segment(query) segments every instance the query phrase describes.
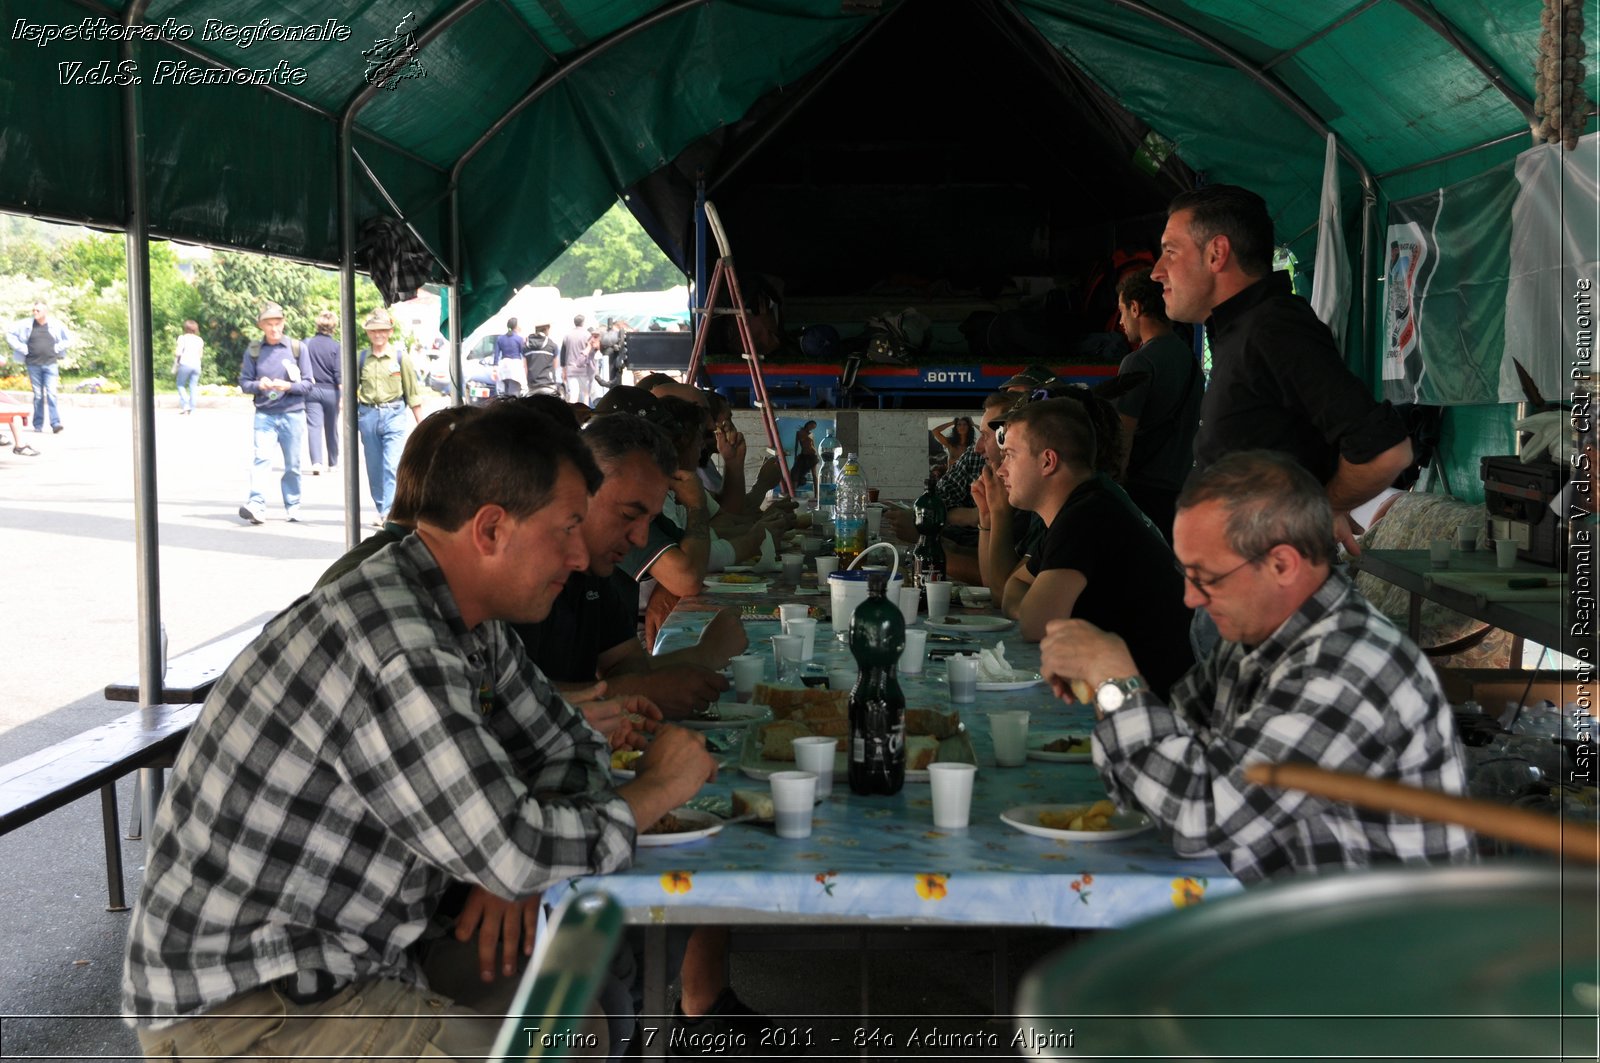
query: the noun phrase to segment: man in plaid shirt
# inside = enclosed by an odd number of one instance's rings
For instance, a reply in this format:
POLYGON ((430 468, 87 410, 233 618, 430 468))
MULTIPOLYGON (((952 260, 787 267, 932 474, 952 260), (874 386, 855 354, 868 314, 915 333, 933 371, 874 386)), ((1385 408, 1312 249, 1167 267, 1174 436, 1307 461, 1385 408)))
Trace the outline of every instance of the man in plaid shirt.
POLYGON ((507 953, 531 944, 533 906, 494 898, 526 898, 563 878, 617 870, 630 862, 636 832, 692 796, 714 767, 695 733, 663 727, 642 760, 638 780, 611 790, 606 743, 531 663, 505 622, 542 620, 570 573, 588 561, 581 526, 599 473, 578 435, 517 404, 501 404, 458 424, 438 449, 426 480, 415 532, 280 613, 219 680, 182 750, 152 829, 148 869, 130 930, 123 1003, 149 1056, 480 1056, 491 1049, 499 1020, 479 1017, 426 988, 411 951, 452 879, 475 885, 462 918, 484 938, 503 936, 507 953))
POLYGON ((1466 830, 1250 784, 1242 778, 1248 764, 1294 761, 1452 794, 1465 791, 1464 761, 1450 709, 1422 652, 1359 594, 1346 576, 1332 571, 1333 521, 1325 490, 1286 454, 1244 450, 1219 459, 1191 482, 1179 498, 1173 545, 1185 580, 1185 602, 1210 613, 1225 641, 1177 682, 1165 704, 1146 689, 1122 640, 1075 619, 1052 623, 1042 647, 1044 672, 1060 694, 1076 679, 1092 688, 1098 721, 1093 734, 1093 759, 1114 803, 1150 813, 1183 855, 1218 854, 1246 884, 1277 875, 1396 863, 1469 862, 1475 854, 1466 830))

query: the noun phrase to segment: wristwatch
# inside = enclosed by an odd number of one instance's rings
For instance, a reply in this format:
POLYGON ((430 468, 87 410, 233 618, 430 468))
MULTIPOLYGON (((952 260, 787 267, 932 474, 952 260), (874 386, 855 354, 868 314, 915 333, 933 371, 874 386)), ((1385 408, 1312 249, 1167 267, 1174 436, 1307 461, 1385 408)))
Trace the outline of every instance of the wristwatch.
POLYGON ((1095 693, 1095 706, 1101 714, 1109 714, 1124 706, 1130 697, 1136 692, 1148 689, 1147 685, 1140 676, 1107 679, 1099 684, 1095 693))

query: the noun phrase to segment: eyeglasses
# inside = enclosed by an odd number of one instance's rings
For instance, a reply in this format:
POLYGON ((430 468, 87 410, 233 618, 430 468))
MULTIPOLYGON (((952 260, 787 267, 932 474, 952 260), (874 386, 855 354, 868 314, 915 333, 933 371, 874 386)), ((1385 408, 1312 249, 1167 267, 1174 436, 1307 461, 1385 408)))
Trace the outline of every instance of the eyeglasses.
POLYGON ((1196 575, 1191 567, 1185 567, 1175 556, 1173 560, 1175 571, 1196 590, 1206 604, 1211 602, 1211 589, 1243 569, 1259 562, 1269 554, 1274 547, 1268 548, 1247 559, 1226 572, 1214 577, 1207 577, 1196 575))

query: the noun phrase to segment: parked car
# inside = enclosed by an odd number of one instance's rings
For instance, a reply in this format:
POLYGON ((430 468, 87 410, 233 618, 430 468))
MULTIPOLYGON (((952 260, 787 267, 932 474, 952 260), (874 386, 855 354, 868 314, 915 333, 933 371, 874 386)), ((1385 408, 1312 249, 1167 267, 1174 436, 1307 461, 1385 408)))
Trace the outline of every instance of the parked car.
MULTIPOLYGON (((497 390, 498 374, 495 366, 484 360, 493 353, 495 336, 491 335, 480 339, 471 350, 464 352, 463 365, 467 401, 475 403, 486 402, 497 390)), ((426 379, 429 387, 447 397, 454 395, 449 369, 448 347, 427 352, 428 360, 426 379)))

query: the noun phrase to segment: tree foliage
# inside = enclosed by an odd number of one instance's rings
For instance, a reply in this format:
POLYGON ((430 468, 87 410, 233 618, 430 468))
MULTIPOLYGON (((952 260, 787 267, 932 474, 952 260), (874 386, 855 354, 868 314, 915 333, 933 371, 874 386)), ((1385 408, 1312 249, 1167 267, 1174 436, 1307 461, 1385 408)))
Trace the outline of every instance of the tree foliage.
POLYGON ((648 236, 623 204, 618 202, 530 283, 537 286, 555 286, 566 296, 585 296, 598 289, 609 293, 659 290, 683 283, 683 276, 648 236))

